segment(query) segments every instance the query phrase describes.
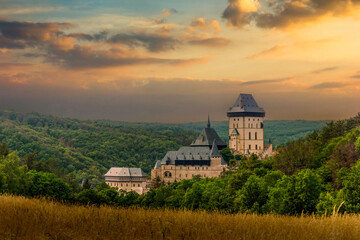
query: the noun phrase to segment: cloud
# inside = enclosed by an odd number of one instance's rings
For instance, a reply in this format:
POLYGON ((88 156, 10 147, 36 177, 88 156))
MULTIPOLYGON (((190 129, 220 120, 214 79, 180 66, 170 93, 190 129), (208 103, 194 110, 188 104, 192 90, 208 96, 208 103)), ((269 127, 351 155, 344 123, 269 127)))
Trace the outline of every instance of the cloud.
POLYGON ((227 46, 230 42, 230 40, 226 38, 218 37, 214 37, 216 38, 208 38, 204 39, 196 40, 189 41, 189 43, 195 45, 199 45, 209 47, 222 47, 227 46))
POLYGON ((259 28, 286 28, 293 25, 308 23, 312 23, 317 21, 324 17, 340 17, 353 14, 360 4, 360 0, 288 0, 268 1, 261 6, 257 0, 228 0, 229 4, 223 13, 223 18, 227 20, 229 25, 236 27, 241 28, 249 24, 253 21, 259 28))
POLYGON ((356 74, 356 75, 351 76, 351 78, 358 79, 360 79, 360 74, 356 74))
POLYGON ((178 11, 176 9, 172 8, 170 9, 163 9, 162 11, 162 15, 167 16, 171 15, 172 14, 178 13, 178 11))
POLYGON ((184 46, 194 45, 208 47, 222 47, 228 45, 230 41, 226 38, 220 37, 217 34, 221 29, 217 21, 207 21, 202 18, 196 18, 191 24, 192 32, 187 28, 180 28, 175 25, 165 25, 160 28, 153 28, 145 30, 140 29, 131 31, 124 30, 119 32, 113 31, 102 31, 90 34, 85 32, 71 32, 71 28, 76 26, 72 23, 41 22, 30 22, 8 21, 4 19, 0 19, 0 48, 7 49, 20 49, 14 53, 19 57, 26 57, 28 61, 42 60, 55 66, 59 66, 68 69, 92 69, 107 68, 138 65, 159 64, 164 64, 176 66, 184 66, 202 63, 210 60, 206 57, 190 57, 182 59, 174 57, 158 57, 152 53, 160 53, 175 50, 184 46))
POLYGON ((317 74, 325 72, 337 70, 339 68, 337 67, 328 67, 326 68, 320 69, 310 72, 313 74, 317 74))
POLYGON ((215 20, 209 21, 207 21, 203 18, 196 18, 192 20, 191 25, 194 28, 200 29, 204 31, 213 31, 216 33, 220 32, 221 30, 220 24, 215 20))
POLYGON ((250 59, 250 60, 266 56, 272 55, 280 52, 287 47, 279 45, 278 45, 275 46, 269 49, 264 50, 259 53, 246 57, 246 59, 250 59))
POLYGON ((258 10, 260 6, 260 3, 256 0, 228 0, 229 5, 228 6, 224 11, 222 15, 222 18, 226 19, 228 21, 228 25, 239 28, 243 27, 251 22, 252 17, 258 10))
POLYGON ((154 18, 154 23, 157 24, 162 24, 166 22, 166 20, 162 18, 156 18, 155 20, 154 18))
POLYGON ((0 20, 0 32, 4 38, 17 41, 18 40, 32 41, 37 42, 41 41, 42 42, 50 40, 58 34, 62 33, 61 29, 64 29, 75 26, 74 24, 70 23, 44 23, 28 22, 24 22, 10 21, 0 20))
POLYGON ((348 85, 342 82, 322 82, 324 83, 317 84, 310 87, 310 89, 331 89, 340 88, 345 86, 348 85))
POLYGON ((47 12, 51 12, 58 11, 64 9, 61 7, 11 7, 13 8, 0 9, 0 15, 14 15, 27 14, 42 13, 47 12))
POLYGON ((47 56, 48 60, 55 64, 62 66, 66 68, 75 69, 100 68, 104 68, 124 66, 135 65, 158 64, 182 65, 181 66, 199 63, 206 60, 202 58, 186 59, 169 59, 159 58, 144 56, 139 55, 135 52, 124 49, 97 50, 93 48, 88 46, 84 46, 76 45, 73 49, 65 50, 53 49, 51 53, 47 56))
POLYGON ((132 47, 143 47, 152 52, 159 52, 173 50, 179 45, 181 44, 181 41, 172 37, 168 35, 159 34, 153 33, 146 33, 141 32, 137 33, 120 33, 116 34, 109 38, 108 42, 113 43, 118 43, 132 47))
POLYGON ((291 77, 285 77, 287 78, 271 79, 261 80, 251 81, 247 81, 240 84, 241 85, 258 85, 269 84, 273 84, 282 83, 290 80, 294 78, 291 77))

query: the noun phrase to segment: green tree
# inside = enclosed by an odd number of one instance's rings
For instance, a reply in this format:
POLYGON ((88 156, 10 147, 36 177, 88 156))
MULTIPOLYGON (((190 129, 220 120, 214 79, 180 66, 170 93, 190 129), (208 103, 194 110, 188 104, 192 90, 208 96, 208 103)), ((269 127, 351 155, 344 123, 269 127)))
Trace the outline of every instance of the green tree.
POLYGON ((69 185, 52 173, 38 172, 32 170, 28 172, 30 180, 31 178, 32 183, 28 191, 28 195, 33 196, 41 196, 53 198, 60 200, 71 200, 73 196, 73 193, 69 185))

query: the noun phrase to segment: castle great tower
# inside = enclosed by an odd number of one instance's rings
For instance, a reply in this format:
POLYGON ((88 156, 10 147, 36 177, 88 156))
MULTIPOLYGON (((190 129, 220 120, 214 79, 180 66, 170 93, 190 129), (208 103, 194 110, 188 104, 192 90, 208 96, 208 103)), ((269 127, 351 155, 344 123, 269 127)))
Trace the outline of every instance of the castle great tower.
POLYGON ((227 113, 229 120, 229 148, 232 150, 233 154, 239 154, 248 155, 254 153, 258 155, 264 152, 264 134, 263 130, 264 126, 263 121, 264 123, 265 112, 263 108, 259 107, 252 95, 253 94, 240 94, 235 103, 229 110, 227 113))

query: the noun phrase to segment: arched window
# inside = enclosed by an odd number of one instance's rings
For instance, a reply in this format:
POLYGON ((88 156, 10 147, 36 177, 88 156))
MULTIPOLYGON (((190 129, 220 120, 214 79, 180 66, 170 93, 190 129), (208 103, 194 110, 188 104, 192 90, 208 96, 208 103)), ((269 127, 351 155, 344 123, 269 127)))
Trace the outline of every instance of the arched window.
POLYGON ((251 132, 249 132, 249 140, 251 140, 251 132))
POLYGON ((168 171, 164 173, 164 177, 171 177, 172 176, 171 172, 168 171))
POLYGON ((257 132, 255 132, 255 140, 257 140, 257 132))

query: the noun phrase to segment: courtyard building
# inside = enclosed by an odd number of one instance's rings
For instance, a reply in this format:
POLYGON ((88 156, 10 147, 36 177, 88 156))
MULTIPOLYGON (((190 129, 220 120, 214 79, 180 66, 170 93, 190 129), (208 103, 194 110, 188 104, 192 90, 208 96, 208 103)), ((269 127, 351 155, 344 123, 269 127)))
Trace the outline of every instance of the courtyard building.
POLYGON ((141 168, 128 168, 116 167, 112 167, 105 175, 105 181, 110 187, 114 187, 118 188, 119 191, 124 190, 128 192, 130 191, 134 191, 138 193, 138 194, 142 194, 146 193, 149 189, 150 185, 146 175, 142 170, 141 168))

